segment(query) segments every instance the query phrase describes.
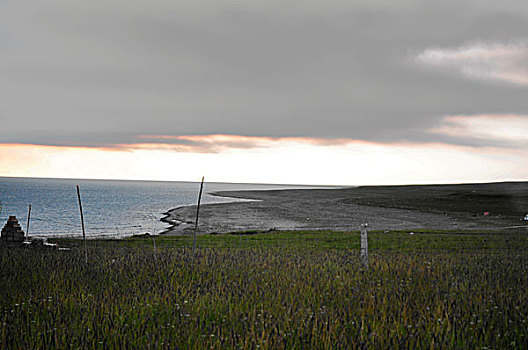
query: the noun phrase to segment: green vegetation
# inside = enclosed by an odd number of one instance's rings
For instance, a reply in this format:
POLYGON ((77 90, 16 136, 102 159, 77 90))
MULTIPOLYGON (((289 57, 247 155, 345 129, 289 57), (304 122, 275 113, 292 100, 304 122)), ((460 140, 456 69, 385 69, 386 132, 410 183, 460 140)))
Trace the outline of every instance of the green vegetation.
POLYGON ((82 242, 75 240, 59 240, 60 245, 72 247, 71 252, 0 246, 0 347, 5 348, 258 348, 485 348, 523 347, 528 343, 528 237, 527 233, 457 232, 403 231, 386 233, 373 231, 369 234, 370 262, 368 271, 359 264, 359 232, 274 232, 199 236, 198 253, 193 263, 191 252, 192 236, 156 237, 157 259, 154 259, 152 237, 138 237, 122 240, 94 240, 88 242, 89 264, 85 265, 82 242))

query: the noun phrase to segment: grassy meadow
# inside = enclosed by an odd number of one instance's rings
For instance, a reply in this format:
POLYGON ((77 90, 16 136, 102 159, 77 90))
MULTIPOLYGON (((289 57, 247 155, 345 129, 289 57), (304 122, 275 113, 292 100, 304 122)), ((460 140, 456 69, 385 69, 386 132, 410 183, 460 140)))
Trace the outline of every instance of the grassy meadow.
POLYGON ((192 238, 187 236, 158 236, 154 253, 152 237, 138 237, 121 240, 92 240, 88 242, 89 263, 85 265, 82 241, 58 239, 59 245, 71 247, 70 252, 0 246, 0 348, 191 348, 372 348, 522 348, 528 346, 528 234, 521 232, 460 232, 398 231, 369 233, 370 256, 368 270, 361 265, 359 257, 359 232, 310 231, 306 232, 275 232, 199 236, 196 259, 192 259, 192 238))

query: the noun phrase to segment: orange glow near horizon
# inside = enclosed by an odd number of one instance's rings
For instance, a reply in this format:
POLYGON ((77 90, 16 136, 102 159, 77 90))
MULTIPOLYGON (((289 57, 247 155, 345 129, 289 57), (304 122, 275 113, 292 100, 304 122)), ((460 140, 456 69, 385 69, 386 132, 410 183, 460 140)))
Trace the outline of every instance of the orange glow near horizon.
POLYGON ((300 138, 266 139, 224 135, 186 137, 196 142, 182 151, 179 144, 148 144, 120 145, 115 148, 47 146, 20 144, 0 144, 0 176, 149 180, 180 181, 198 181, 204 174, 209 181, 226 182, 279 183, 325 185, 407 184, 477 182, 528 179, 528 156, 522 150, 486 147, 476 148, 434 143, 378 143, 355 140, 340 141, 334 143, 300 138))
POLYGON ((324 146, 341 145, 356 143, 366 143, 366 141, 338 138, 289 137, 273 137, 251 136, 216 134, 210 135, 140 135, 139 139, 149 140, 150 142, 121 145, 118 146, 137 149, 160 149, 171 150, 180 152, 203 153, 216 153, 228 149, 270 148, 279 143, 308 144, 324 146))

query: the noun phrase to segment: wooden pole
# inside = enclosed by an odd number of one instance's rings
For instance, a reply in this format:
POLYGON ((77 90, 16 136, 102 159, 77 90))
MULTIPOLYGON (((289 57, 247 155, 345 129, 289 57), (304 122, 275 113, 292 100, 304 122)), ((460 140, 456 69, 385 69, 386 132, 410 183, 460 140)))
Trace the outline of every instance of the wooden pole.
POLYGON ((30 240, 29 239, 30 220, 31 210, 31 204, 29 204, 28 213, 27 223, 26 230, 26 241, 30 240))
MULTIPOLYGON (((157 264, 157 256, 156 241, 156 237, 155 233, 154 224, 151 222, 148 227, 150 228, 149 231, 152 236, 153 244, 154 259, 156 264, 157 264)), ((151 214, 150 213, 147 217, 153 221, 157 219, 155 215, 151 214)))
POLYGON ((82 229, 83 238, 85 254, 85 262, 88 263, 88 256, 86 243, 85 232, 84 222, 83 215, 81 199, 79 185, 76 186, 77 191, 80 214, 82 229))
POLYGON ((366 223, 361 225, 361 251, 360 253, 362 262, 365 268, 368 268, 368 230, 367 228, 368 224, 366 223))
POLYGON ((197 233, 198 224, 199 214, 201 199, 203 188, 204 181, 204 177, 202 177, 202 179, 199 194, 198 198, 198 202, 196 216, 195 226, 194 230, 193 245, 193 259, 194 259, 196 247, 197 233))
POLYGON ((157 263, 157 258, 156 245, 156 241, 155 236, 156 235, 152 234, 153 241, 153 245, 154 255, 155 263, 157 263))

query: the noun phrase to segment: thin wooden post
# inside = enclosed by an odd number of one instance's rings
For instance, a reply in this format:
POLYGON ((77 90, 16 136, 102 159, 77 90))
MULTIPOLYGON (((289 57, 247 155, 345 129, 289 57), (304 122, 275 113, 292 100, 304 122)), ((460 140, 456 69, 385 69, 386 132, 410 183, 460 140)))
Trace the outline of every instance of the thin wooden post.
POLYGON ((365 268, 368 268, 368 228, 367 230, 368 223, 361 225, 361 250, 360 252, 362 264, 363 264, 365 268))
POLYGON ((198 224, 199 214, 201 199, 203 188, 204 181, 204 177, 202 177, 202 179, 199 194, 198 198, 198 202, 196 216, 195 226, 194 230, 193 245, 193 261, 194 259, 196 247, 197 233, 198 224))
POLYGON ((85 232, 84 221, 82 207, 80 192, 79 185, 76 186, 77 190, 78 200, 79 205, 81 222, 82 228, 83 240, 84 244, 85 256, 85 262, 88 263, 88 256, 86 243, 85 232))
POLYGON ((31 204, 29 204, 28 213, 27 223, 26 230, 26 241, 30 240, 29 239, 30 220, 31 212, 31 208, 32 208, 31 204))
POLYGON ((157 258, 156 245, 156 241, 154 233, 152 235, 153 240, 153 244, 154 256, 155 262, 157 265, 157 258))

